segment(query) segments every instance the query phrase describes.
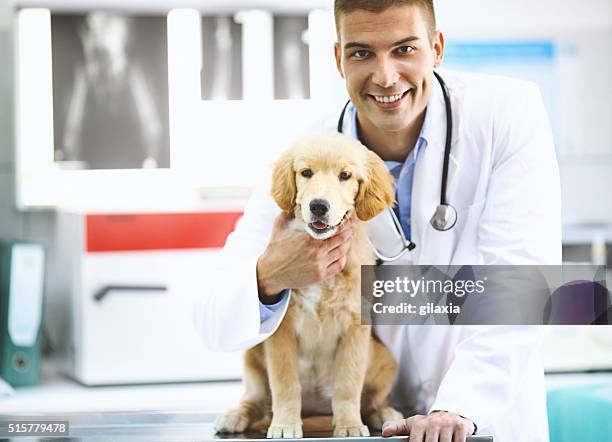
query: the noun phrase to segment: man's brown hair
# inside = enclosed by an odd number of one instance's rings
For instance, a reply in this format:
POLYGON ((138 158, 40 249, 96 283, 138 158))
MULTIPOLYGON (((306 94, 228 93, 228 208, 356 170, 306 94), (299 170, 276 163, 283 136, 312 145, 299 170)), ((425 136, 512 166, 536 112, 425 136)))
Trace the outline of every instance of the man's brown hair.
POLYGON ((339 20, 342 15, 361 10, 377 13, 382 12, 393 6, 410 6, 415 5, 419 7, 423 13, 423 16, 427 22, 430 40, 433 41, 436 30, 436 21, 433 0, 334 0, 334 12, 336 27, 339 36, 339 20))

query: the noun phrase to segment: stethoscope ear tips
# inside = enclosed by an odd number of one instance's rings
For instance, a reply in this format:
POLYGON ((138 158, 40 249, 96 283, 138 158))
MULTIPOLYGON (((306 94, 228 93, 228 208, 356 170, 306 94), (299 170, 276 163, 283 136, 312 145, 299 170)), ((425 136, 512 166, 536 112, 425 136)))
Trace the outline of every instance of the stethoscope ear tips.
POLYGON ((453 228, 456 223, 457 219, 457 213, 453 206, 445 204, 438 205, 434 214, 431 219, 430 223, 435 230, 442 231, 447 231, 453 228))

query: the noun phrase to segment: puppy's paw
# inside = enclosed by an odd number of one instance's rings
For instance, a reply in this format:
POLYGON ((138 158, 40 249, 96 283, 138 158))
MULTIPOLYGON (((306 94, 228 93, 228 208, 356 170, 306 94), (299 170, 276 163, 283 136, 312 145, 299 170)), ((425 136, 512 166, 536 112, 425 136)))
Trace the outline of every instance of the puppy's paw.
POLYGON ((273 439, 282 438, 302 438, 303 436, 302 427, 301 423, 284 425, 282 424, 273 424, 268 428, 267 434, 267 438, 275 438, 273 439))
POLYGON ((358 425, 356 426, 335 426, 333 430, 333 437, 365 437, 370 436, 369 428, 365 425, 358 425))
POLYGON ((247 428, 249 424, 249 417, 238 411, 233 410, 217 418, 214 428, 216 433, 240 433, 244 432, 247 428))
POLYGON ((389 406, 387 406, 380 409, 374 411, 368 416, 366 420, 369 427, 373 429, 378 431, 382 430, 382 427, 385 422, 389 421, 402 419, 403 417, 400 412, 389 406))

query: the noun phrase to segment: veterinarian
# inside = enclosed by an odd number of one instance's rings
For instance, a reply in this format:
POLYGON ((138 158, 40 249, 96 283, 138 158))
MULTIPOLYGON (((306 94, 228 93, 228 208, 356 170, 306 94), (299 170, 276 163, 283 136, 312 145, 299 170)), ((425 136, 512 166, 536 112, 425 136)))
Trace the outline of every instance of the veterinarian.
MULTIPOLYGON (((436 28, 432 0, 335 0, 335 12, 338 37, 334 57, 351 99, 345 110, 338 109, 325 125, 314 131, 341 132, 358 139, 383 159, 396 179, 397 216, 402 233, 410 245, 394 263, 451 265, 468 264, 553 265, 561 263, 560 183, 550 127, 537 86, 523 81, 440 71, 444 53, 444 37, 436 28)), ((495 442, 548 442, 544 376, 539 357, 540 328, 524 326, 380 326, 374 331, 394 354, 399 366, 391 400, 403 413, 406 419, 386 423, 383 435, 410 434, 410 441, 461 441, 473 433, 493 435, 495 442)), ((347 223, 339 234, 327 241, 313 241, 305 234, 287 230, 288 217, 280 213, 265 186, 255 191, 235 232, 231 234, 222 253, 225 266, 196 310, 198 328, 210 347, 226 351, 245 349, 265 340, 280 325, 291 295, 287 288, 305 287, 331 277, 342 269, 351 239, 351 223, 347 223)), ((399 232, 391 226, 383 232, 384 240, 401 242, 399 232)), ((371 238, 375 246, 382 238, 371 238)))

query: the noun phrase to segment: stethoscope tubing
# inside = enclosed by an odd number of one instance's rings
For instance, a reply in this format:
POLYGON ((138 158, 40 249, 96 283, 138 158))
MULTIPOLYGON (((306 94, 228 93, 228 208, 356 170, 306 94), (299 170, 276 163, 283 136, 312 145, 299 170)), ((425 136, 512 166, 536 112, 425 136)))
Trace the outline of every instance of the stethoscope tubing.
POLYGON ((447 205, 447 201, 446 197, 449 163, 452 140, 453 120, 452 109, 450 99, 450 94, 446 84, 440 75, 435 70, 433 74, 436 77, 442 88, 446 112, 446 130, 445 147, 443 165, 443 170, 441 182, 441 186, 440 205, 447 205))

